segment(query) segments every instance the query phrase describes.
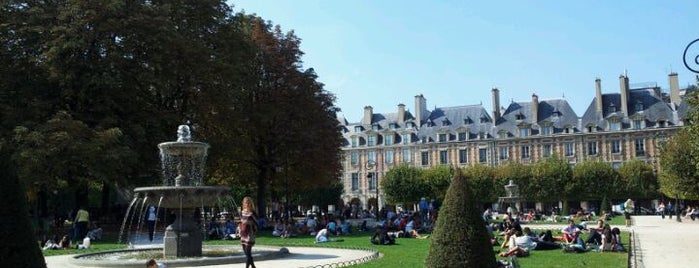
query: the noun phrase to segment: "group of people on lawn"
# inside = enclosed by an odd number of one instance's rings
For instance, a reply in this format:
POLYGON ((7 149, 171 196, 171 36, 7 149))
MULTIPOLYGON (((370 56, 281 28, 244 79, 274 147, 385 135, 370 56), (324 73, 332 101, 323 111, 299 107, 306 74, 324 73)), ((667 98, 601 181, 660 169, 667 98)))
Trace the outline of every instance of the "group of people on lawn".
POLYGON ((529 255, 531 250, 541 250, 564 249, 564 252, 578 252, 593 251, 604 252, 623 251, 625 250, 621 242, 620 232, 619 228, 613 228, 601 217, 597 221, 595 227, 589 227, 585 221, 577 225, 574 219, 568 220, 568 224, 560 230, 560 236, 554 236, 552 230, 547 230, 537 234, 528 227, 522 228, 518 219, 510 216, 506 215, 502 223, 488 223, 487 228, 491 236, 491 243, 494 245, 500 245, 505 251, 498 254, 503 257, 516 256, 521 257, 529 255), (583 240, 581 233, 588 233, 587 240, 583 240))

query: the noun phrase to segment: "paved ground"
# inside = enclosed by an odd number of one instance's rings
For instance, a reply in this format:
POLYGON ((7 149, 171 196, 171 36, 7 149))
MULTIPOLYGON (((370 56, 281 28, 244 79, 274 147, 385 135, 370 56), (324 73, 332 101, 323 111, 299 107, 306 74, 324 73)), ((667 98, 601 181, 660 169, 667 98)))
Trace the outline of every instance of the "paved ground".
MULTIPOLYGON (((624 230, 634 231, 636 250, 632 252, 632 257, 635 261, 635 268, 671 268, 697 267, 699 258, 699 220, 695 221, 685 219, 681 222, 677 222, 675 218, 671 220, 667 216, 664 220, 659 216, 633 216, 633 226, 629 228, 622 226, 617 226, 624 230)), ((258 267, 310 267, 345 262, 367 258, 372 252, 353 250, 321 248, 297 247, 290 247, 290 255, 282 259, 255 262, 258 267)), ((72 264, 68 261, 73 255, 49 257, 45 258, 49 268, 68 267, 81 267, 72 264)), ((244 267, 242 263, 238 264, 216 265, 206 267, 244 267)), ((562 228, 561 225, 536 225, 536 228, 562 228)))

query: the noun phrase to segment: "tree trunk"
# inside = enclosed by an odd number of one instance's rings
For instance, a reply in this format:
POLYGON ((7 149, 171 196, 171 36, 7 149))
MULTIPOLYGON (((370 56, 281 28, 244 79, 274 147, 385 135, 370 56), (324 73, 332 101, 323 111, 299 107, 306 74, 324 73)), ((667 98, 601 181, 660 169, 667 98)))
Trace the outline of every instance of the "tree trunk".
POLYGON ((111 188, 109 183, 105 182, 104 182, 102 186, 102 192, 101 207, 100 214, 104 216, 108 215, 110 210, 109 206, 110 194, 111 188))
POLYGON ((266 191, 267 187, 266 183, 267 169, 264 167, 260 167, 259 170, 257 180, 257 209, 258 217, 266 217, 266 191))

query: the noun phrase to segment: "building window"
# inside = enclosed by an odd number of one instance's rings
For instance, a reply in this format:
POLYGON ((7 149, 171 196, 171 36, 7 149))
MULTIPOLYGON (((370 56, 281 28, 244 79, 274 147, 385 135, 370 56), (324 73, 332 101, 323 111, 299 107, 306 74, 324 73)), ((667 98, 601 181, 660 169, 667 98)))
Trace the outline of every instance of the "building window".
POLYGON ((462 164, 468 163, 468 150, 466 149, 460 149, 459 152, 459 163, 462 164))
POLYGON ((552 145, 550 144, 544 144, 543 147, 543 156, 546 157, 550 157, 552 154, 552 145))
POLYGON ((636 102, 635 108, 636 112, 640 112, 644 110, 644 106, 643 103, 639 102, 637 104, 636 102))
POLYGON ((621 130, 621 122, 619 121, 613 121, 609 123, 610 125, 610 130, 613 131, 617 131, 621 130))
POLYGON ((402 137, 402 144, 409 144, 411 141, 411 134, 407 133, 408 134, 403 134, 402 137))
POLYGON ((565 144, 565 156, 571 156, 575 155, 575 148, 574 143, 570 142, 566 143, 565 144))
POLYGON ((354 128, 355 132, 360 133, 358 132, 362 132, 362 127, 360 126, 355 126, 354 128))
POLYGON ((526 145, 522 146, 521 147, 521 157, 522 159, 526 159, 530 158, 530 146, 526 145))
POLYGON ((359 153, 356 151, 352 151, 351 154, 351 165, 355 166, 358 165, 359 161, 359 153))
POLYGON ((415 125, 411 122, 407 122, 409 123, 406 123, 406 128, 411 128, 415 125))
POLYGON ((461 141, 466 141, 467 139, 467 133, 465 132, 459 132, 458 135, 458 140, 461 141))
POLYGON ((597 149, 598 151, 597 142, 595 141, 590 141, 592 142, 588 142, 588 155, 597 155, 597 149))
POLYGON ((390 135, 385 135, 384 138, 384 145, 388 146, 393 144, 393 134, 388 134, 390 135))
POLYGON ((587 132, 590 133, 594 132, 595 127, 593 126, 588 126, 587 128, 587 132))
POLYGON ((520 137, 527 137, 529 134, 529 129, 527 128, 521 128, 519 129, 520 137))
POLYGON ((352 190, 353 191, 357 191, 359 188, 359 174, 357 173, 352 173, 351 176, 352 182, 351 180, 352 186, 351 184, 352 190))
POLYGON ((661 128, 665 128, 666 126, 666 121, 662 120, 659 120, 658 123, 658 127, 661 128))
POLYGON ((499 159, 502 160, 507 160, 509 157, 509 148, 506 146, 503 146, 499 147, 499 159))
POLYGON ((636 156, 644 156, 645 154, 645 152, 644 139, 640 138, 639 139, 635 139, 634 146, 635 144, 635 152, 636 156))
POLYGON ((639 130, 643 128, 643 121, 641 120, 633 120, 633 123, 634 129, 639 130))
POLYGON ((425 151, 421 152, 421 165, 424 166, 428 166, 429 164, 429 152, 425 151))
POLYGON ((611 143, 611 153, 614 154, 620 154, 621 152, 621 140, 612 140, 611 143))
POLYGON ((488 154, 487 153, 487 149, 483 148, 480 148, 479 151, 479 162, 481 163, 485 163, 487 162, 487 158, 488 154))
POLYGON ((551 126, 544 126, 542 129, 542 135, 549 135, 553 134, 553 127, 551 126))
POLYGON ((439 134, 438 136, 439 142, 447 142, 447 134, 439 134))
POLYGON ((376 136, 374 135, 369 135, 368 137, 367 146, 375 146, 376 144, 376 136))
POLYGON ((379 129, 379 125, 377 124, 373 124, 372 126, 372 130, 378 131, 379 129))
POLYGON ((354 136, 356 137, 351 137, 351 147, 357 147, 358 145, 358 137, 354 136))
POLYGON ((402 155, 402 159, 404 163, 411 163, 411 150, 404 147, 402 155))
POLYGON ((367 153, 367 157, 368 161, 375 163, 376 163, 376 156, 375 151, 371 150, 373 151, 368 151, 367 153))
POLYGON ((448 163, 448 152, 445 150, 443 150, 439 152, 440 161, 440 165, 441 164, 443 165, 448 163))
POLYGON ((390 123, 389 125, 389 129, 396 129, 396 123, 390 123))
POLYGON ((373 172, 369 172, 371 173, 368 173, 368 180, 369 190, 376 190, 377 183, 377 173, 373 172))
POLYGON ((386 150, 385 153, 385 163, 390 164, 392 164, 394 161, 394 151, 392 150, 386 150))

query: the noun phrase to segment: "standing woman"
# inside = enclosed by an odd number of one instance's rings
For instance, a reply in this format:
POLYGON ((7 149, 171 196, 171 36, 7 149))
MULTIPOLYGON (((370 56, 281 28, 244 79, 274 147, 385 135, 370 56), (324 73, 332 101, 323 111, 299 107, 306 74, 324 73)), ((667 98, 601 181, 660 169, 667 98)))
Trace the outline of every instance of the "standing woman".
POLYGON ((257 230, 257 221, 253 202, 250 197, 244 197, 242 204, 242 208, 240 228, 241 244, 246 257, 246 268, 250 267, 255 268, 255 266, 252 257, 252 248, 255 243, 255 234, 257 230))

